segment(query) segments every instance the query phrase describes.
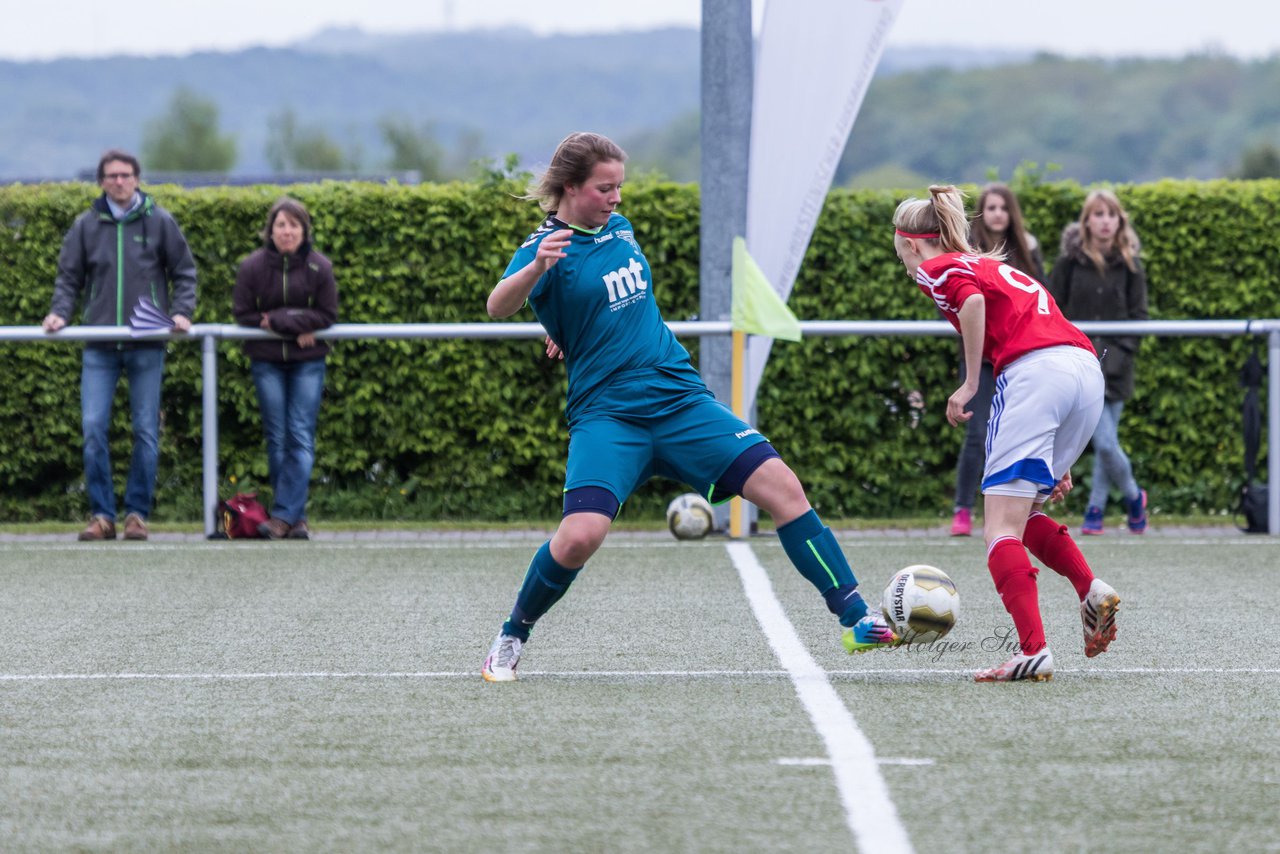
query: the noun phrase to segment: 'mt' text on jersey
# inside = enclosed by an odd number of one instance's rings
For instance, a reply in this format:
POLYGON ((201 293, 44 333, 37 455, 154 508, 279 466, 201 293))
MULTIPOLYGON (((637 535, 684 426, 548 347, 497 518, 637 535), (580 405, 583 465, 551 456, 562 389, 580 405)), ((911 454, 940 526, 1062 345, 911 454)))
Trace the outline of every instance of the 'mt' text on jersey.
POLYGON ((647 291, 648 283, 643 277, 643 268, 636 258, 632 257, 628 265, 603 276, 603 282, 607 290, 610 306, 614 307, 618 303, 631 297, 639 291, 647 291))

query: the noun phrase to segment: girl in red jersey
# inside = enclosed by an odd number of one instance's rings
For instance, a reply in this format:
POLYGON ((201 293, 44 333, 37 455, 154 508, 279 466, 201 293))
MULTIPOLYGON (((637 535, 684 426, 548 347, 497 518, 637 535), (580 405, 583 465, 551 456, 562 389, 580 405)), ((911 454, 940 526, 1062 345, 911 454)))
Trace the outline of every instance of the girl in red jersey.
MULTIPOLYGON (((1045 281, 1042 255, 1037 239, 1026 229, 1018 200, 1010 188, 1003 183, 990 183, 983 188, 978 197, 975 214, 970 226, 972 244, 980 250, 1002 251, 1011 266, 1028 274, 1038 281, 1045 281)), ((972 513, 984 462, 987 418, 994 389, 994 375, 990 363, 984 361, 976 395, 967 407, 974 416, 966 423, 965 436, 956 467, 954 512, 951 530, 951 536, 969 536, 972 532, 972 513)), ((961 382, 966 375, 961 353, 961 382)))
POLYGON ((981 363, 985 359, 995 367, 996 383, 987 436, 987 457, 982 485, 988 565, 998 592, 1017 629, 1021 651, 1004 664, 976 673, 976 681, 1045 681, 1052 677, 1055 662, 1047 644, 1038 605, 1035 569, 1027 552, 1072 582, 1080 599, 1087 657, 1105 651, 1116 634, 1114 619, 1120 600, 1114 589, 1095 577, 1067 531, 1041 512, 1046 499, 1060 500, 1071 488, 1070 468, 1087 446, 1103 407, 1104 379, 1090 340, 1065 318, 1040 281, 971 245, 962 194, 953 186, 932 186, 929 200, 905 200, 894 213, 895 249, 913 279, 961 334, 967 379, 947 400, 947 419, 954 427, 973 416, 964 409, 977 392, 981 363))

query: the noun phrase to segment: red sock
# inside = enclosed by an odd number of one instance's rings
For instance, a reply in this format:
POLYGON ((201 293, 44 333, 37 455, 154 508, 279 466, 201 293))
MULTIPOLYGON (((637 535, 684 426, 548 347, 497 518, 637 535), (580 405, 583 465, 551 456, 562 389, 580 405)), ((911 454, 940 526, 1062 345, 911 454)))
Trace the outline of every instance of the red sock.
POLYGON ((1036 512, 1031 515, 1025 527, 1023 541, 1027 549, 1046 566, 1069 580, 1082 601, 1088 593, 1094 574, 1064 525, 1060 525, 1045 514, 1036 512))
POLYGON ((1036 654, 1047 645, 1038 604, 1036 581, 1037 570, 1033 566, 1021 541, 1013 537, 1003 537, 993 543, 988 553, 988 565, 996 587, 1006 609, 1011 616, 1019 636, 1021 651, 1024 655, 1036 654))

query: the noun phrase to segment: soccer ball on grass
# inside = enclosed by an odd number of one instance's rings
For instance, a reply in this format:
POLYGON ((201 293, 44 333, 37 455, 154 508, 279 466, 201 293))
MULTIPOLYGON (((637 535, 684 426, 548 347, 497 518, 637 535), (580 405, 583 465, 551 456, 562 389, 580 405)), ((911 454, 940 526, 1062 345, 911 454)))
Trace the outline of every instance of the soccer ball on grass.
POLYGON ((714 518, 712 507, 706 499, 695 493, 686 493, 675 498, 668 506, 666 516, 669 529, 676 538, 684 540, 699 539, 705 536, 712 530, 714 518))
POLYGON ((959 598, 954 582, 940 569, 926 565, 914 565, 901 570, 892 577, 882 596, 881 607, 885 619, 904 643, 930 643, 946 635, 955 625, 959 612, 959 598))

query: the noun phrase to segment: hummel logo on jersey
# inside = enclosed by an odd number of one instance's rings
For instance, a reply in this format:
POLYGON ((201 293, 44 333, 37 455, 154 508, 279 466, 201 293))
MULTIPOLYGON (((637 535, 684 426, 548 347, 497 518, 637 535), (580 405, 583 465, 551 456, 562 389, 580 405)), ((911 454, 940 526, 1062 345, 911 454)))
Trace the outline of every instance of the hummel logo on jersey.
POLYGON ((602 243, 613 239, 614 236, 612 232, 599 236, 594 239, 594 243, 598 245, 602 243))
POLYGON ((646 291, 649 283, 642 276, 643 268, 633 256, 630 260, 629 265, 607 274, 603 277, 603 281, 608 291, 609 301, 612 304, 629 297, 639 291, 646 291))
POLYGON ((530 235, 521 245, 522 249, 527 247, 539 239, 543 235, 556 230, 557 222, 553 217, 548 217, 538 228, 535 232, 530 235))

